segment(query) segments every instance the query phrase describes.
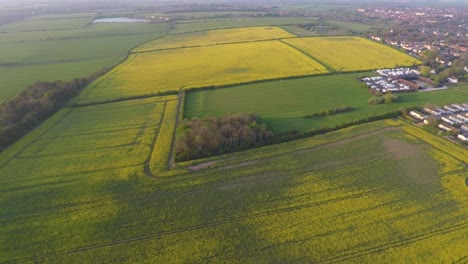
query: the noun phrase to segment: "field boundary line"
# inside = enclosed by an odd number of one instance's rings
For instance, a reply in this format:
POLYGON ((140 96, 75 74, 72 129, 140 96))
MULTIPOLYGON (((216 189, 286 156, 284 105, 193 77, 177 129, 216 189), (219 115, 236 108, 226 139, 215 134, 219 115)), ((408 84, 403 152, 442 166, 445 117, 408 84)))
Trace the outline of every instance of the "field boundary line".
MULTIPOLYGON (((77 104, 72 104, 71 107, 74 108, 86 107, 91 106, 102 105, 107 104, 124 102, 128 101, 139 100, 148 99, 146 98, 162 97, 170 95, 175 95, 175 92, 170 92, 172 93, 162 94, 146 95, 130 97, 114 99, 114 100, 103 101, 97 102, 93 102, 77 104)), ((156 103, 161 103, 169 101, 174 101, 178 99, 169 99, 167 100, 162 100, 153 102, 156 103)))
POLYGON ((243 44, 262 42, 276 41, 280 41, 283 39, 289 39, 298 38, 296 37, 285 37, 281 38, 275 38, 263 39, 255 40, 239 41, 220 43, 204 44, 200 45, 186 46, 172 47, 168 48, 154 49, 138 51, 132 51, 132 54, 144 53, 148 53, 161 51, 174 50, 182 49, 197 48, 228 45, 243 44))
MULTIPOLYGON (((335 73, 338 71, 329 64, 322 60, 317 58, 317 57, 302 49, 284 41, 282 40, 284 39, 280 39, 279 41, 288 46, 300 52, 301 53, 317 62, 323 66, 331 73, 335 73)), ((370 71, 368 70, 367 70, 365 71, 370 71)))
MULTIPOLYGON (((207 29, 204 29, 188 31, 170 33, 167 35, 180 35, 192 33, 203 32, 217 30, 235 29, 242 28, 264 27, 278 27, 282 29, 281 27, 284 26, 293 26, 299 24, 304 24, 302 23, 286 23, 281 25, 275 24, 254 25, 236 26, 238 25, 223 27, 207 29)), ((186 20, 177 20, 172 22, 174 26, 174 28, 170 31, 172 31, 176 30, 176 26, 178 25, 182 25, 186 24, 195 23, 205 22, 214 23, 214 21, 206 21, 184 22, 180 22, 186 20)), ((228 18, 229 19, 223 19, 219 21, 222 21, 233 20, 228 18)), ((306 17, 300 17, 303 19, 308 20, 306 17)), ((310 20, 310 22, 315 21, 317 20, 310 20)), ((286 32, 291 33, 289 32, 285 30, 286 32)), ((305 22, 307 21, 302 21, 305 22)))

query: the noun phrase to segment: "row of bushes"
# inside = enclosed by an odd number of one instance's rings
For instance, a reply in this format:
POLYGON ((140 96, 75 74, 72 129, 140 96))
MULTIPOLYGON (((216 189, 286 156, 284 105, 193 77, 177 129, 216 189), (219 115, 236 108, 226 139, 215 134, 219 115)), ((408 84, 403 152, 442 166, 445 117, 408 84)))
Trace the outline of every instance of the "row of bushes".
POLYGON ((396 94, 388 93, 384 95, 379 95, 372 97, 368 100, 368 103, 372 105, 385 104, 389 104, 398 101, 400 97, 396 94))
POLYGON ((349 106, 345 106, 343 107, 335 108, 333 109, 323 110, 319 112, 305 115, 304 118, 308 119, 316 117, 320 117, 332 115, 341 113, 350 112, 356 109, 354 108, 349 106))
POLYGON ((51 116, 66 104, 84 88, 90 83, 107 72, 109 68, 105 68, 84 78, 78 78, 68 82, 59 81, 49 82, 43 81, 35 83, 24 90, 20 94, 13 98, 5 101, 0 104, 0 149, 4 149, 27 133, 51 116))
POLYGON ((332 127, 322 128, 316 129, 303 133, 299 131, 294 131, 296 130, 286 132, 278 135, 272 140, 272 143, 277 143, 304 138, 316 135, 323 134, 337 130, 352 126, 371 122, 391 118, 395 118, 401 116, 403 112, 409 111, 407 109, 399 110, 371 116, 336 125, 332 127))
POLYGON ((184 120, 177 129, 175 145, 175 161, 183 161, 207 157, 260 146, 270 143, 273 137, 273 133, 267 129, 266 124, 257 116, 250 114, 234 114, 221 117, 198 118, 194 118, 190 120, 184 120))

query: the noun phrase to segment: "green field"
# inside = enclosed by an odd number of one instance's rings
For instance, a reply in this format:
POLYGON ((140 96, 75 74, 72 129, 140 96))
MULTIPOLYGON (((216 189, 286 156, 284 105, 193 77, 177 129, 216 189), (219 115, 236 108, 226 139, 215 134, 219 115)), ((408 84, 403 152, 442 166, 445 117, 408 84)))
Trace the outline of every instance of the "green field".
POLYGON ((84 13, 67 13, 63 14, 43 15, 30 17, 24 20, 60 20, 67 19, 86 18, 95 18, 97 14, 96 12, 88 12, 84 13))
POLYGON ((405 133, 401 128, 380 122, 349 128, 325 135, 218 157, 197 165, 193 162, 179 165, 193 171, 163 179, 154 179, 145 175, 143 168, 164 104, 153 99, 79 108, 66 112, 17 144, 0 156, 1 205, 3 209, 0 218, 0 261, 61 263, 114 262, 192 263, 205 261, 238 263, 269 262, 323 262, 327 263, 347 261, 361 263, 394 262, 417 263, 424 257, 424 263, 454 262, 465 257, 468 206, 464 182, 468 174, 462 162, 405 133))
POLYGON ((367 89, 361 87, 361 83, 357 78, 368 75, 373 73, 354 73, 325 76, 321 76, 244 85, 223 89, 196 91, 188 92, 185 107, 185 118, 226 115, 224 114, 241 112, 248 113, 255 113, 264 118, 274 132, 284 132, 292 130, 306 131, 318 128, 329 127, 374 115, 397 110, 404 107, 417 106, 423 106, 427 103, 436 103, 440 104, 466 101, 466 94, 468 87, 464 87, 434 92, 418 92, 401 94, 401 100, 397 103, 385 105, 370 105, 366 102, 371 96, 367 89), (307 119, 303 118, 305 115, 343 106, 350 106, 356 108, 355 111, 330 116, 307 119))
POLYGON ((0 87, 0 101, 12 97, 32 83, 39 81, 70 80, 74 78, 83 77, 102 68, 116 63, 126 55, 127 51, 137 45, 166 34, 169 25, 162 24, 158 25, 138 24, 130 25, 94 25, 86 29, 74 30, 51 31, 47 33, 23 32, 3 34, 0 43, 0 87))
POLYGON ((11 23, 0 26, 0 32, 9 32, 32 31, 42 31, 53 30, 74 29, 83 28, 90 23, 93 19, 93 17, 84 17, 82 18, 53 19, 35 20, 28 20, 16 22, 11 23))

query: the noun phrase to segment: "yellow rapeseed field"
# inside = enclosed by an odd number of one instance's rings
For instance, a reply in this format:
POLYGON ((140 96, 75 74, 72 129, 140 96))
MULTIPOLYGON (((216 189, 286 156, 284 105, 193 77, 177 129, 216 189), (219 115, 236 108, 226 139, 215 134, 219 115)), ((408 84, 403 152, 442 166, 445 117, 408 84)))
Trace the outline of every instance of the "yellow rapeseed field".
POLYGON ((262 40, 267 40, 293 37, 295 36, 277 27, 250 27, 246 28, 241 28, 229 29, 215 30, 183 34, 168 35, 164 37, 147 43, 133 50, 137 52, 185 47, 203 46, 239 42, 244 42, 262 40))
POLYGON ((298 51, 279 41, 272 40, 259 42, 236 44, 231 44, 181 49, 177 49, 134 54, 130 56, 128 60, 102 78, 79 98, 80 102, 106 100, 131 96, 137 96, 184 89, 243 83, 253 81, 295 76, 302 76, 326 73, 327 69, 317 62, 298 51))
POLYGON ((421 63, 417 59, 396 50, 390 47, 368 40, 358 37, 311 37, 307 38, 298 38, 283 40, 287 43, 309 54, 318 61, 332 68, 337 71, 352 71, 369 70, 389 67, 402 66, 408 66, 421 63))

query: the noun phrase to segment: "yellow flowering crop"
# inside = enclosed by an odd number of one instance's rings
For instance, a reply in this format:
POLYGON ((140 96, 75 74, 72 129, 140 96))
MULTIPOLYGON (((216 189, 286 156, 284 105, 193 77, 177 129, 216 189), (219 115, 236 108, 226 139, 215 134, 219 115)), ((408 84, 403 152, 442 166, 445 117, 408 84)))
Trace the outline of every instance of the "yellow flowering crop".
POLYGON ((135 49, 135 52, 139 52, 166 49, 185 47, 203 46, 229 43, 276 39, 293 37, 295 36, 277 27, 250 27, 246 28, 240 28, 216 30, 198 32, 194 33, 169 35, 164 37, 147 43, 135 49))
POLYGON ((319 61, 338 71, 355 71, 368 70, 399 66, 408 66, 421 63, 417 59, 396 50, 390 47, 368 40, 358 37, 312 37, 308 38, 296 38, 283 41, 294 46, 306 52, 319 61))

